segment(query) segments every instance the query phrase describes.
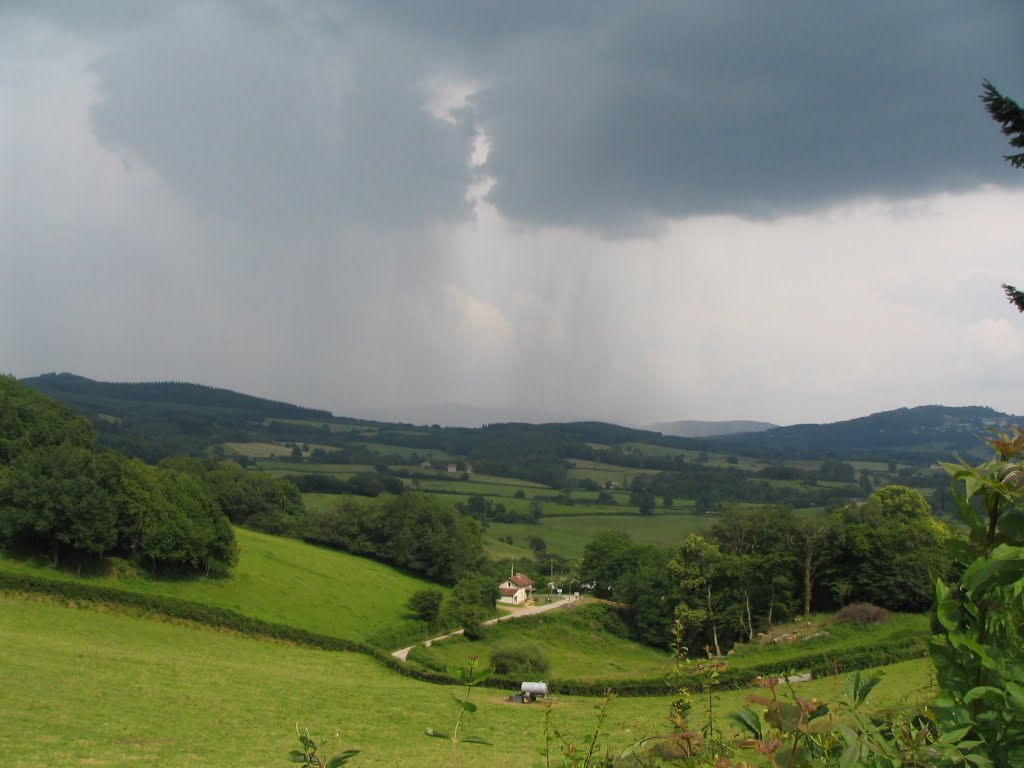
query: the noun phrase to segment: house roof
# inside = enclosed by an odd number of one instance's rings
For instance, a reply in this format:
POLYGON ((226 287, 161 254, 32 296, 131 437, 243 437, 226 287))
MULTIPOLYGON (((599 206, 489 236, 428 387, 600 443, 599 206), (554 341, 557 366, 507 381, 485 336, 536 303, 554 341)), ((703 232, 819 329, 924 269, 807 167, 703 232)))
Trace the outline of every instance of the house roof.
POLYGON ((526 587, 531 586, 535 583, 523 574, 518 573, 510 577, 509 581, 519 587, 526 587))
POLYGON ((502 596, 512 596, 516 594, 519 590, 513 587, 500 587, 500 592, 502 596))

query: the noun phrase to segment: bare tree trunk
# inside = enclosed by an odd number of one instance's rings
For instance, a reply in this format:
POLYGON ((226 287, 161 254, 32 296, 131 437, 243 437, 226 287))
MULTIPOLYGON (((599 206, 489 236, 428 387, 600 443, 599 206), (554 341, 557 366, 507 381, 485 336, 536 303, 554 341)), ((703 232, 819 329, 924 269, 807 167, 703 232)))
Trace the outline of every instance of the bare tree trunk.
POLYGON ((813 569, 812 565, 813 559, 813 549, 809 543, 806 553, 804 567, 804 617, 809 618, 811 609, 811 600, 813 576, 813 569))
POLYGON ((753 634, 752 617, 751 613, 749 593, 745 593, 745 598, 747 618, 747 629, 748 643, 752 641, 753 634))
POLYGON ((710 583, 707 588, 707 597, 709 616, 711 620, 711 624, 713 633, 713 638, 715 653, 716 657, 721 657, 722 655, 717 632, 717 624, 712 604, 712 595, 710 583))

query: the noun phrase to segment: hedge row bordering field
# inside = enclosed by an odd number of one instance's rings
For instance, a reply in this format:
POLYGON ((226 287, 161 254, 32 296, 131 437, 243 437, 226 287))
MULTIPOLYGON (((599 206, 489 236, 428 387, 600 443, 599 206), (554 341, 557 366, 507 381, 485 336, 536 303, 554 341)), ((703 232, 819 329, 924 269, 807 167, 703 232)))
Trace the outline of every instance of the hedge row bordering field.
MULTIPOLYGON (((79 582, 0 572, 0 592, 42 594, 60 599, 122 606, 158 615, 166 619, 184 621, 237 632, 248 636, 272 639, 321 650, 359 653, 370 657, 399 674, 428 683, 451 685, 460 682, 445 672, 399 661, 387 651, 361 642, 341 639, 286 625, 269 622, 227 609, 166 596, 149 595, 79 582)), ((923 657, 926 653, 926 637, 908 639, 891 645, 824 651, 802 657, 798 662, 783 666, 779 662, 730 668, 727 664, 717 672, 716 687, 721 688, 744 688, 757 676, 782 676, 795 672, 812 672, 815 677, 831 675, 837 670, 841 673, 923 657)), ((620 696, 672 695, 677 687, 663 678, 630 680, 594 681, 548 679, 551 691, 561 695, 600 696, 610 689, 620 696)), ((679 684, 691 690, 703 690, 709 680, 706 674, 695 672, 683 676, 679 684)), ((489 688, 518 690, 521 681, 515 678, 494 675, 484 685, 489 688)))
POLYGON ((266 621, 226 609, 172 597, 141 594, 97 585, 18 574, 0 573, 0 592, 44 594, 59 599, 114 605, 158 615, 166 619, 190 622, 214 628, 229 630, 253 637, 266 638, 323 650, 352 652, 370 656, 402 674, 429 682, 449 684, 456 681, 448 675, 408 669, 386 651, 361 642, 342 639, 286 625, 266 621))
MULTIPOLYGON (((717 689, 739 689, 748 687, 756 677, 782 677, 810 672, 815 678, 850 672, 924 657, 927 653, 927 637, 916 636, 896 639, 889 644, 827 649, 802 655, 799 659, 770 659, 758 664, 737 664, 731 667, 729 657, 718 660, 714 684, 717 689)), ((705 691, 709 681, 708 673, 699 668, 712 662, 693 661, 690 672, 678 676, 675 683, 669 683, 664 676, 646 679, 582 680, 548 678, 547 682, 553 692, 565 695, 600 696, 610 689, 620 696, 652 696, 673 695, 679 685, 693 691, 705 691)), ((443 673, 443 665, 428 654, 421 644, 413 647, 408 656, 408 661, 434 673, 443 673)), ((511 680, 512 689, 518 689, 519 680, 511 680)), ((493 676, 489 685, 495 685, 493 676)), ((466 650, 472 651, 471 643, 466 650)))

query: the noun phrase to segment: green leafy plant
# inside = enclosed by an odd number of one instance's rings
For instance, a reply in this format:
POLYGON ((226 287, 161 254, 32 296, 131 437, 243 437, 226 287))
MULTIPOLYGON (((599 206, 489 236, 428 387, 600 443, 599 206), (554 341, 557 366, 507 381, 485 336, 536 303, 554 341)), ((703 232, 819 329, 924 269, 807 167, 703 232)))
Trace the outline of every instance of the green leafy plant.
MULTIPOLYGON (((289 754, 289 761, 294 764, 319 768, 338 768, 344 765, 351 759, 359 754, 360 750, 346 750, 334 755, 325 761, 317 754, 320 748, 326 743, 327 739, 316 740, 310 737, 308 728, 300 730, 298 723, 295 724, 296 733, 302 749, 292 750, 289 754)), ((340 741, 340 734, 335 734, 336 738, 340 741)))
POLYGON ((487 680, 494 671, 490 669, 477 670, 478 660, 476 656, 470 656, 466 666, 462 668, 448 668, 448 674, 460 681, 465 690, 462 697, 451 694, 452 699, 458 709, 458 715, 451 733, 429 727, 425 729, 426 736, 447 740, 452 744, 452 766, 458 766, 458 749, 460 744, 477 744, 488 745, 492 743, 481 737, 460 735, 459 731, 466 716, 474 714, 477 710, 477 706, 469 700, 473 688, 487 680))
POLYGON ((965 462, 942 464, 951 476, 957 511, 969 530, 968 541, 956 543, 954 555, 965 568, 959 584, 949 586, 939 579, 936 588, 936 617, 944 632, 933 641, 932 652, 941 692, 933 707, 947 732, 963 732, 974 765, 1017 766, 1024 764, 1024 630, 1024 508, 1020 505, 1024 492, 1024 431, 1015 427, 1010 434, 998 434, 988 442, 996 454, 993 459, 973 467, 965 462))
POLYGON ((594 707, 597 713, 594 727, 578 741, 559 729, 552 718, 552 702, 549 698, 545 702, 544 740, 540 753, 544 760, 542 765, 546 768, 609 768, 615 765, 615 760, 607 749, 600 750, 602 740, 605 736, 604 725, 610 703, 614 697, 610 690, 606 690, 604 696, 594 707))

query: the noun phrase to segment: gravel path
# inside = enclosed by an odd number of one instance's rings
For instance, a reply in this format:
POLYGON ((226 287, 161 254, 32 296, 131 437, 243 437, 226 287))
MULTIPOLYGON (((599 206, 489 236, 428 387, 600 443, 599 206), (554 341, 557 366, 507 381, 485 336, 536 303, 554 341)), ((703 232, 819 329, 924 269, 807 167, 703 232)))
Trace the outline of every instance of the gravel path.
MULTIPOLYGON (((533 615, 568 606, 578 601, 571 596, 566 596, 556 602, 533 606, 500 616, 483 622, 483 626, 493 625, 498 622, 533 615)), ((465 633, 462 628, 453 632, 427 640, 423 643, 427 648, 434 642, 465 633)), ((404 662, 413 646, 409 646, 398 650, 392 653, 394 657, 404 662)))

